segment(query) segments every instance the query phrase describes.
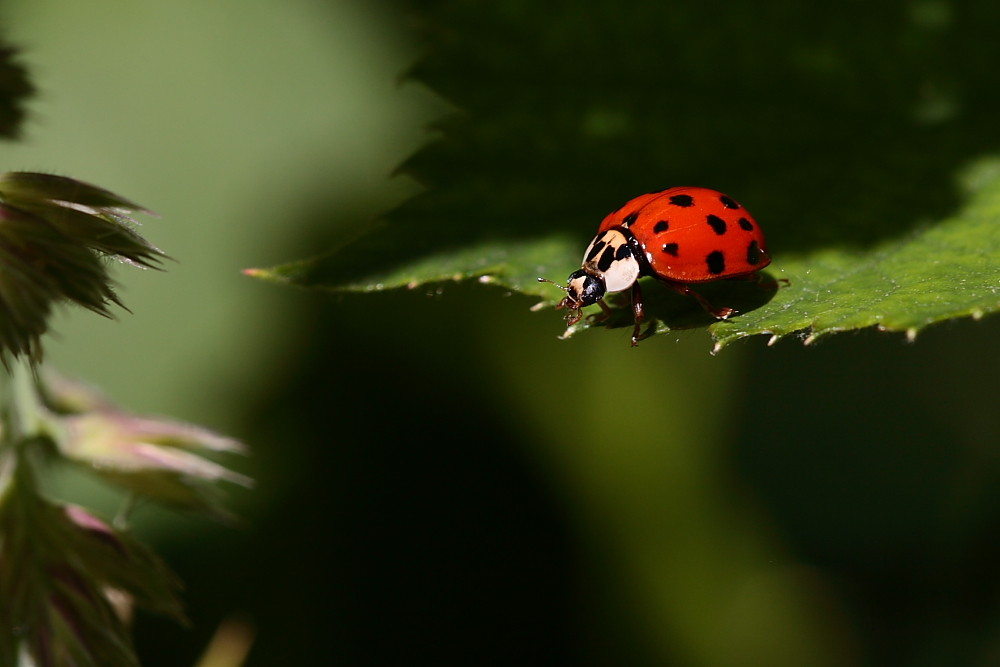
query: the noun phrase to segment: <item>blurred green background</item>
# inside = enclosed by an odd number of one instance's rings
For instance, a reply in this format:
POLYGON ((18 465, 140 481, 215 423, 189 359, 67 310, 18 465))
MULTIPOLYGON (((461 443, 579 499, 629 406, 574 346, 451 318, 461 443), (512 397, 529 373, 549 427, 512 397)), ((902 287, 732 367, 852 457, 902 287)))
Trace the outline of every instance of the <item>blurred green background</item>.
MULTIPOLYGON (((233 497, 248 525, 231 529, 148 507, 136 514, 136 529, 167 558, 186 582, 191 629, 140 615, 135 636, 147 665, 191 665, 221 621, 245 618, 258 632, 248 664, 990 665, 1000 661, 1000 463, 998 456, 996 320, 954 322, 927 331, 914 343, 873 332, 838 336, 806 349, 793 340, 768 348, 757 338, 711 358, 703 330, 658 337, 632 351, 624 331, 597 331, 563 343, 557 314, 528 312, 532 301, 476 284, 339 298, 277 287, 243 277, 239 270, 314 255, 414 191, 417 185, 388 174, 429 137, 423 126, 451 107, 400 75, 420 55, 410 9, 386 2, 296 0, 145 3, 7 0, 0 15, 7 39, 20 47, 38 91, 23 141, 5 146, 4 168, 52 171, 105 186, 159 212, 142 231, 178 261, 164 273, 118 270, 127 313, 115 323, 75 311, 59 317, 45 349, 56 368, 96 383, 127 408, 205 424, 246 441, 254 454, 240 466, 259 480, 257 489, 233 497)), ((117 500, 73 475, 52 492, 114 511, 117 500)), ((960 3, 911 3, 920 16, 960 11, 960 3)), ((580 222, 581 251, 604 212, 580 222)))

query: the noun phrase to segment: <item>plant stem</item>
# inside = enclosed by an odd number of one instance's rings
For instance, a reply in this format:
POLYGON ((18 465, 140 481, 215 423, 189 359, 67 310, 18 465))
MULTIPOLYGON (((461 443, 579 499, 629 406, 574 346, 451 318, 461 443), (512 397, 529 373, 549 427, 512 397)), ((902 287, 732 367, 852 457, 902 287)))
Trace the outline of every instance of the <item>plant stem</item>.
POLYGON ((0 380, 0 503, 5 494, 13 489, 12 484, 17 484, 17 479, 22 486, 26 479, 32 479, 30 457, 26 455, 25 447, 39 431, 40 423, 40 408, 34 380, 34 367, 27 361, 14 359, 7 367, 7 372, 0 380), (22 465, 29 467, 22 469, 22 465))
POLYGON ((8 427, 10 430, 9 439, 17 444, 37 434, 39 430, 39 404, 34 377, 35 371, 34 366, 23 360, 17 360, 12 363, 9 383, 10 391, 8 396, 10 415, 8 427))

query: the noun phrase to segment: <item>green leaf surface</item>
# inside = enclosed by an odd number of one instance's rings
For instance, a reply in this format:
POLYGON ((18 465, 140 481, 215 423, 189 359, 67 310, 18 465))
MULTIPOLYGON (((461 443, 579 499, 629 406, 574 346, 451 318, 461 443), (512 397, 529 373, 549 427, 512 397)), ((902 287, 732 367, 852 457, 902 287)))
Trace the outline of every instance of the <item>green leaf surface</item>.
POLYGON ((777 338, 795 331, 806 331, 806 343, 831 333, 872 326, 888 331, 905 331, 911 339, 926 325, 953 317, 970 316, 977 318, 1000 309, 1000 162, 994 160, 978 165, 968 180, 975 184, 967 203, 959 212, 897 239, 893 239, 861 251, 834 249, 784 263, 782 276, 788 277, 797 288, 780 290, 773 301, 740 317, 738 324, 722 322, 712 325, 713 334, 720 345, 753 333, 772 333, 777 338))
MULTIPOLYGON (((246 273, 273 280, 336 291, 371 291, 455 280, 482 280, 556 305, 560 290, 535 281, 540 275, 560 282, 575 268, 604 215, 638 194, 681 184, 722 189, 746 205, 767 233, 774 261, 765 272, 767 286, 729 280, 697 287, 714 304, 737 308, 736 316, 716 322, 692 300, 644 280, 649 335, 682 328, 708 327, 717 350, 740 338, 765 333, 773 341, 796 334, 807 342, 831 333, 873 326, 914 336, 925 326, 951 318, 986 315, 1000 308, 1000 175, 999 93, 993 72, 1000 53, 988 27, 1000 19, 1000 10, 986 1, 965 3, 961 11, 934 2, 865 4, 863 22, 852 13, 769 1, 750 5, 730 0, 707 15, 698 3, 635 2, 623 13, 617 3, 598 0, 583 9, 575 4, 439 2, 420 3, 428 54, 409 73, 461 110, 438 124, 439 137, 403 164, 402 170, 427 186, 425 192, 364 229, 343 234, 344 242, 324 256, 246 273)), ((608 299, 616 313, 606 321, 583 320, 566 332, 632 326, 626 297, 608 299)))

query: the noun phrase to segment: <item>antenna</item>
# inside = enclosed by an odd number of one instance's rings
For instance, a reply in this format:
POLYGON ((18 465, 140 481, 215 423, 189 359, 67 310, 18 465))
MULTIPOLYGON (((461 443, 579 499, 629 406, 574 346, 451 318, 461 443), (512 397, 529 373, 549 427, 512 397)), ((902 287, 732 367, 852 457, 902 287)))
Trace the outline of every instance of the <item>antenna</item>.
POLYGON ((544 278, 540 277, 537 278, 538 282, 552 284, 564 291, 567 291, 567 287, 565 287, 551 280, 544 278))

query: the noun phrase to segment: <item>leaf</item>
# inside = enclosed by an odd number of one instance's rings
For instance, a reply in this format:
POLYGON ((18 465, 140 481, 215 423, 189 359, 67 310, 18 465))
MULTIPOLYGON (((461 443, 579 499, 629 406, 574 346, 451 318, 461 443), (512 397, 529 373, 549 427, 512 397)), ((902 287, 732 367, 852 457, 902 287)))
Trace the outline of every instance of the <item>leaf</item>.
MULTIPOLYGON (((635 195, 678 185, 700 185, 725 191, 746 205, 765 229, 774 258, 764 282, 789 281, 776 290, 729 280, 697 288, 713 303, 740 311, 726 322, 708 317, 693 300, 644 282, 650 334, 681 328, 709 327, 717 350, 746 335, 767 334, 774 340, 800 333, 807 342, 832 333, 873 326, 914 335, 926 326, 949 318, 994 313, 1000 304, 996 155, 1000 155, 1000 138, 993 129, 1000 110, 992 72, 1000 50, 989 34, 998 9, 984 0, 963 5, 963 11, 926 11, 917 4, 864 5, 865 19, 807 4, 722 2, 707 16, 701 3, 634 2, 626 12, 609 0, 587 4, 451 1, 420 3, 428 50, 409 75, 447 98, 460 112, 438 122, 439 136, 400 168, 427 187, 425 192, 344 241, 324 256, 246 273, 273 280, 335 291, 371 291, 452 280, 481 280, 555 304, 562 293, 534 281, 540 276, 561 280, 574 269, 604 215, 635 195)), ((607 322, 582 321, 566 334, 600 326, 631 327, 627 299, 609 299, 616 312, 607 322)))
POLYGON ((16 59, 17 53, 14 49, 0 43, 0 136, 10 139, 18 136, 25 116, 25 112, 23 106, 27 98, 34 92, 34 88, 29 81, 25 69, 16 59))
POLYGON ((739 337, 759 333, 774 333, 772 341, 795 331, 807 331, 806 343, 831 333, 872 326, 884 331, 905 331, 911 340, 925 326, 953 317, 971 316, 977 319, 1000 308, 1000 160, 990 160, 978 165, 969 179, 980 183, 965 207, 955 215, 899 239, 894 239, 862 252, 836 250, 785 263, 784 271, 798 289, 780 291, 773 301, 739 318, 739 323, 719 322, 711 327, 718 349, 739 337))
POLYGON ((99 215, 106 210, 120 210, 125 213, 136 211, 151 214, 152 212, 129 200, 105 189, 77 180, 50 174, 31 172, 6 172, 0 176, 0 190, 4 195, 4 199, 16 205, 21 205, 26 202, 54 202, 62 204, 73 204, 90 209, 94 209, 94 215, 99 215))
POLYGON ((0 486, 0 595, 4 602, 0 607, 0 664, 16 664, 14 655, 28 655, 37 666, 78 665, 127 666, 139 665, 129 637, 127 618, 134 603, 183 622, 177 579, 156 556, 125 533, 114 529, 80 507, 56 505, 42 499, 26 466, 7 451, 0 486))
POLYGON ((144 268, 156 268, 165 254, 147 242, 129 226, 135 223, 130 214, 146 210, 106 190, 68 178, 28 172, 0 173, 0 322, 0 363, 7 364, 9 357, 28 356, 34 363, 41 359, 41 336, 47 329, 47 323, 53 304, 65 301, 74 302, 99 314, 111 317, 110 304, 123 305, 114 291, 104 258, 109 257, 144 268))
POLYGON ((228 521, 234 518, 224 507, 225 498, 218 484, 223 481, 248 487, 253 485, 251 479, 209 459, 207 455, 245 453, 243 444, 202 427, 172 420, 131 415, 118 408, 95 389, 48 372, 39 383, 40 396, 44 404, 44 437, 50 439, 60 454, 106 480, 142 497, 228 521))

